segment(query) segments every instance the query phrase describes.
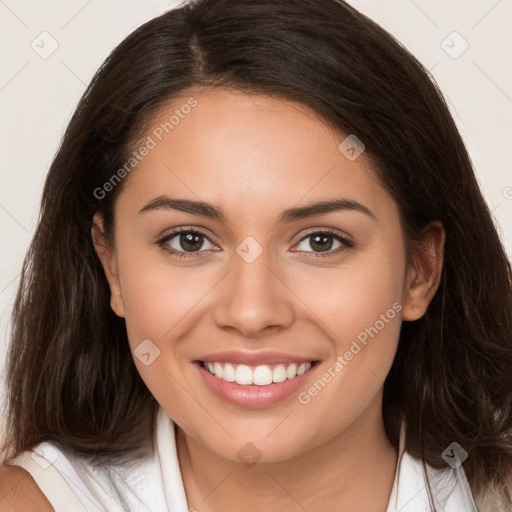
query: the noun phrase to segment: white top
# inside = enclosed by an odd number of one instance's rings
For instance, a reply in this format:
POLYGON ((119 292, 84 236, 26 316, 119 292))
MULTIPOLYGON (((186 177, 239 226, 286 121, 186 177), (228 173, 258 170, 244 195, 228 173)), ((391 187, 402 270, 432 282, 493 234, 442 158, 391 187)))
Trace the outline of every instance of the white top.
MULTIPOLYGON (((145 458, 123 466, 111 466, 109 480, 104 473, 94 468, 83 459, 48 442, 37 445, 33 451, 25 451, 8 464, 23 467, 29 472, 56 512, 187 512, 196 510, 188 506, 180 471, 176 448, 174 423, 160 406, 157 417, 156 435, 156 449, 145 458), (118 494, 124 497, 127 508, 119 501, 118 494)), ((404 428, 401 430, 398 463, 389 503, 386 512, 431 512, 427 491, 427 483, 421 462, 411 457, 404 449, 404 428)), ((447 465, 447 469, 440 471, 427 466, 437 510, 445 512, 478 512, 469 487, 462 465, 452 468, 447 465)))

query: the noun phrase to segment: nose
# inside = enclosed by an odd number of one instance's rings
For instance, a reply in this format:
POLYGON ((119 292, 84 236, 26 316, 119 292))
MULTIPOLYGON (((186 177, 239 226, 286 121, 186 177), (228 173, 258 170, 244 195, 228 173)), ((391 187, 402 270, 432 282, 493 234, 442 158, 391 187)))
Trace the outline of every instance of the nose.
POLYGON ((213 309, 214 321, 219 328, 233 331, 246 338, 257 338, 270 331, 276 331, 290 326, 293 321, 294 313, 292 298, 293 294, 286 282, 286 278, 276 265, 272 263, 268 249, 264 249, 253 261, 242 252, 233 255, 233 267, 219 284, 218 293, 213 309))

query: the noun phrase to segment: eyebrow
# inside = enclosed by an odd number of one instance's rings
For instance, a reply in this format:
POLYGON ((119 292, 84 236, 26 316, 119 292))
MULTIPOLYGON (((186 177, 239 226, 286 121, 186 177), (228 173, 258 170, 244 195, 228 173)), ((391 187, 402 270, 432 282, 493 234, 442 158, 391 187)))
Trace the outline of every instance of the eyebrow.
MULTIPOLYGON (((278 222, 290 223, 296 221, 332 212, 346 210, 357 211, 366 215, 376 221, 376 218, 369 208, 358 202, 346 199, 335 199, 316 202, 302 207, 296 207, 284 210, 278 218, 278 222)), ((165 209, 172 209, 224 222, 227 220, 226 216, 221 207, 205 202, 186 199, 172 198, 166 195, 162 195, 155 198, 145 205, 139 212, 139 214, 151 211, 165 209)))

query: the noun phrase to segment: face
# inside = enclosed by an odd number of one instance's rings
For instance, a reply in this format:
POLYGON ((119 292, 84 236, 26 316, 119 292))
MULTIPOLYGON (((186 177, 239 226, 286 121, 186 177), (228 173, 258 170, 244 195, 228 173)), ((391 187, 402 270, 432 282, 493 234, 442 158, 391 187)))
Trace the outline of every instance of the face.
POLYGON ((336 133, 304 107, 270 97, 217 90, 202 90, 175 100, 155 116, 152 130, 141 140, 151 147, 129 175, 116 202, 114 244, 106 250, 96 246, 111 285, 113 310, 126 319, 127 333, 137 369, 157 401, 190 438, 226 459, 239 460, 248 441, 256 446, 263 461, 284 460, 344 434, 364 420, 380 414, 382 387, 396 351, 402 319, 412 320, 422 315, 430 297, 420 271, 408 265, 397 204, 379 183, 363 152, 357 159, 348 142, 338 148, 347 135, 336 133), (169 119, 178 109, 179 113, 170 129, 169 119))

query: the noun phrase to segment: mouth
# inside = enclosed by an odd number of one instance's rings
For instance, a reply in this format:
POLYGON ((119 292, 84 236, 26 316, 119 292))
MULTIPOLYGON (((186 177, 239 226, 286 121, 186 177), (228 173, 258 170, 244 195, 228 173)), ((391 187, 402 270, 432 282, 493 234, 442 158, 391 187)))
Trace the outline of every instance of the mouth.
POLYGON ((251 409, 259 409, 271 406, 284 400, 304 387, 316 372, 317 367, 321 361, 315 360, 305 362, 264 364, 258 365, 238 364, 220 361, 210 361, 196 360, 194 365, 198 370, 203 381, 211 392, 222 400, 239 407, 251 409))

